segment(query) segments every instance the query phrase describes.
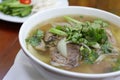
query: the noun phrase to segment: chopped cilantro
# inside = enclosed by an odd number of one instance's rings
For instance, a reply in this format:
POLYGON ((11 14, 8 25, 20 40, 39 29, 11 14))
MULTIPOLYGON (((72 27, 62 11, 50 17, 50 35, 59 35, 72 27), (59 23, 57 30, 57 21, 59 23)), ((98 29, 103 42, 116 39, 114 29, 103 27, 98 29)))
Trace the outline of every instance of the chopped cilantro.
POLYGON ((44 36, 43 31, 39 30, 36 30, 33 35, 26 39, 26 42, 32 44, 30 45, 35 46, 40 45, 38 44, 42 41, 41 40, 43 37, 44 36))
POLYGON ((64 16, 65 20, 66 20, 70 23, 72 23, 72 26, 57 26, 53 28, 50 29, 50 31, 51 33, 59 35, 59 36, 66 35, 67 42, 68 40, 69 42, 77 44, 81 46, 80 48, 80 52, 82 56, 82 59, 87 63, 92 63, 90 64, 94 63, 94 62, 98 57, 99 56, 96 51, 98 49, 100 49, 104 52, 102 52, 103 54, 110 53, 110 52, 112 49, 110 43, 108 43, 108 39, 105 28, 108 26, 108 23, 107 23, 101 19, 95 19, 93 22, 89 21, 82 22, 73 18, 68 16, 64 16), (83 44, 85 45, 82 45, 83 44))

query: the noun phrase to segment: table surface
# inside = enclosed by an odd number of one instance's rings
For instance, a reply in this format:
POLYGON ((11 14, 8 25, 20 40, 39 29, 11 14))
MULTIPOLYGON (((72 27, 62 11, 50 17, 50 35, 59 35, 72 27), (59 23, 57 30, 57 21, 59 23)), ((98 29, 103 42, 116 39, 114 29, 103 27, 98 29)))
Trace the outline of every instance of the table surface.
MULTIPOLYGON (((1 20, 0 21, 0 80, 2 80, 5 75, 13 64, 14 62, 14 60, 17 54, 20 49, 21 48, 19 43, 18 36, 19 30, 22 24, 23 23, 14 23, 1 20)), ((97 0, 73 0, 69 0, 69 3, 70 5, 83 6, 96 7, 96 2, 97 0)), ((99 1, 100 1, 102 0, 98 0, 99 1)))
POLYGON ((2 80, 5 75, 12 65, 14 61, 15 57, 17 53, 20 49, 20 47, 18 39, 18 35, 19 29, 21 25, 19 22, 19 24, 17 23, 13 23, 0 20, 0 80, 2 80))

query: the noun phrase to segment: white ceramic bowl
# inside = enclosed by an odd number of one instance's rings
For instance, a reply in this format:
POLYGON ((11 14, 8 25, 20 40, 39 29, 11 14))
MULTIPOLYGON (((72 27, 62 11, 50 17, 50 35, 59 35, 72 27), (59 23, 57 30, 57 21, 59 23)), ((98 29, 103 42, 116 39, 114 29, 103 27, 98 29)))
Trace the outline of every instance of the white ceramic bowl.
POLYGON ((42 73, 43 76, 49 80, 62 80, 60 79, 65 80, 119 80, 116 78, 120 77, 120 71, 108 73, 98 74, 90 74, 80 73, 72 72, 64 70, 59 69, 51 66, 39 60, 28 51, 26 47, 26 43, 25 40, 30 30, 37 25, 37 24, 54 17, 65 15, 69 15, 71 14, 76 15, 74 14, 85 15, 95 16, 101 18, 102 18, 113 23, 117 25, 120 25, 120 17, 119 17, 115 15, 105 11, 92 8, 84 7, 78 7, 73 6, 69 7, 61 8, 46 10, 41 12, 39 12, 32 16, 26 21, 25 21, 21 27, 19 34, 19 38, 20 44, 25 53, 29 58, 34 67, 41 73, 42 73))

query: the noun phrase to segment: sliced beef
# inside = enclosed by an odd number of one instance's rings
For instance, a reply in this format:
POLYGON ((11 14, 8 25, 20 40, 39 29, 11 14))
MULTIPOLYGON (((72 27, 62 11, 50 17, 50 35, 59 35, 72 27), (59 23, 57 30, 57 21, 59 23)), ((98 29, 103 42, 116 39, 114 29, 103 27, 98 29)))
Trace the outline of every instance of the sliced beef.
POLYGON ((53 47, 51 49, 50 47, 51 60, 51 64, 55 66, 65 66, 67 61, 67 59, 58 52, 57 48, 53 47))
POLYGON ((67 68, 65 69, 69 69, 75 67, 79 65, 79 56, 80 54, 78 45, 71 44, 67 44, 67 45, 68 56, 66 57, 62 56, 58 51, 56 48, 52 48, 50 49, 51 55, 51 64, 55 66, 61 66, 67 68))
POLYGON ((49 32, 46 32, 44 39, 44 40, 46 43, 46 47, 50 48, 51 47, 55 47, 59 41, 62 37, 60 36, 55 35, 49 32))
POLYGON ((79 46, 74 44, 67 44, 68 58, 68 63, 67 61, 68 65, 74 66, 72 67, 78 66, 79 62, 78 63, 80 53, 79 50, 79 46))
POLYGON ((44 39, 47 43, 48 42, 55 40, 56 38, 52 33, 48 32, 46 32, 44 39))

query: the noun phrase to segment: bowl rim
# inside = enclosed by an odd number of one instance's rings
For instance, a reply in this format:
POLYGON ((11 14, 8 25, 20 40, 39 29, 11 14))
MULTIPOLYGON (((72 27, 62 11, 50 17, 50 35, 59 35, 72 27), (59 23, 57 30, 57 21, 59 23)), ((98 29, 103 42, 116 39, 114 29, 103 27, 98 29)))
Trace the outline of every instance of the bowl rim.
MULTIPOLYGON (((47 64, 38 59, 29 52, 22 42, 22 37, 21 39, 22 35, 23 28, 32 18, 37 17, 37 15, 41 14, 46 13, 53 10, 53 11, 57 9, 55 8, 51 8, 53 9, 50 9, 43 11, 37 13, 33 15, 22 24, 20 29, 19 32, 19 42, 23 50, 28 57, 39 64, 40 65, 47 69, 57 73, 62 74, 68 76, 76 77, 80 78, 78 77, 82 78, 80 77, 85 78, 101 78, 115 76, 120 75, 120 71, 118 71, 107 73, 94 74, 90 73, 83 73, 73 72, 65 70, 60 69, 47 64)), ((96 10, 96 12, 101 12, 105 14, 107 14, 116 18, 120 20, 120 17, 116 15, 106 11, 94 8, 89 7, 75 6, 69 6, 67 7, 56 8, 59 9, 86 9, 87 10, 88 9, 92 11, 92 10, 96 10)))

